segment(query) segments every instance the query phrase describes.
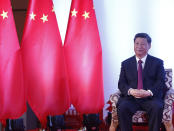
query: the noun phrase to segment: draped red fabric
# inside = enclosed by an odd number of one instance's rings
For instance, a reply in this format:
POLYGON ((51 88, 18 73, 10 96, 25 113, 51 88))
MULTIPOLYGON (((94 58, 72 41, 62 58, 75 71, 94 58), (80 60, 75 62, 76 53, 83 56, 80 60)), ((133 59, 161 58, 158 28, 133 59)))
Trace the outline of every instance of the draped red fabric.
POLYGON ((100 40, 94 8, 92 0, 72 0, 70 12, 68 25, 65 40, 65 55, 69 80, 69 84, 72 104, 73 104, 78 112, 83 113, 97 113, 103 108, 104 104, 103 82, 102 59, 102 50, 100 40))
POLYGON ((21 55, 20 48, 15 25, 10 0, 0 0, 0 120, 4 120, 9 118, 11 119, 15 119, 21 116, 26 110, 26 104, 25 93, 23 85, 23 73, 21 55))
POLYGON ((28 102, 34 112, 41 122, 43 124, 45 124, 47 115, 59 115, 64 113, 68 108, 70 104, 69 90, 67 85, 64 56, 64 51, 62 47, 62 43, 54 10, 52 0, 30 0, 27 15, 26 21, 23 34, 22 43, 22 48, 21 46, 22 51, 24 71, 24 83, 27 90, 27 96, 28 102))

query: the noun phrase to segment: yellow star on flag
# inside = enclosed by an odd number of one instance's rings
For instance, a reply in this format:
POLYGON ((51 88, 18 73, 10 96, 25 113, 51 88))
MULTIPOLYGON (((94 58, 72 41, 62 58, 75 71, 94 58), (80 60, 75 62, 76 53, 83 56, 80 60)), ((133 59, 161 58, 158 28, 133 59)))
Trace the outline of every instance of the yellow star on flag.
POLYGON ((86 12, 81 16, 84 16, 85 20, 88 18, 91 18, 89 16, 89 12, 84 11, 86 12))
POLYGON ((70 16, 75 16, 76 18, 76 14, 79 12, 75 10, 75 7, 73 11, 71 11, 72 15, 70 16))
POLYGON ((5 12, 3 9, 3 13, 0 15, 4 18, 2 19, 8 18, 7 13, 9 12, 5 12))
POLYGON ((55 12, 55 9, 53 4, 52 8, 52 12, 55 12))
POLYGON ((49 20, 47 19, 48 15, 47 16, 43 14, 43 15, 40 19, 44 20, 43 21, 44 24, 46 20, 47 21, 49 20))
POLYGON ((35 20, 35 16, 37 15, 32 12, 30 15, 30 19, 33 20, 35 20))

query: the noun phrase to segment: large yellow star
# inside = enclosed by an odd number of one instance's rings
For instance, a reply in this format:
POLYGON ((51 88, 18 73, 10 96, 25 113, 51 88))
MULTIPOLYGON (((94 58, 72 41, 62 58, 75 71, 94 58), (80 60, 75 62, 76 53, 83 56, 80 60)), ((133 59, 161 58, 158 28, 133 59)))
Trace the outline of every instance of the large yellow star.
POLYGON ((40 19, 44 20, 43 21, 44 24, 46 20, 47 21, 48 21, 47 16, 48 18, 48 15, 44 15, 43 13, 43 15, 40 19))
POLYGON ((79 12, 75 10, 75 7, 73 11, 71 11, 72 15, 70 16, 75 16, 76 18, 76 14, 79 12))
POLYGON ((37 15, 32 12, 30 15, 30 19, 33 20, 35 20, 35 16, 37 15))
POLYGON ((85 20, 88 18, 91 18, 89 16, 89 12, 86 12, 86 10, 82 16, 84 16, 85 20))
POLYGON ((3 9, 3 13, 0 15, 4 18, 2 19, 8 18, 7 13, 9 12, 5 12, 3 9))

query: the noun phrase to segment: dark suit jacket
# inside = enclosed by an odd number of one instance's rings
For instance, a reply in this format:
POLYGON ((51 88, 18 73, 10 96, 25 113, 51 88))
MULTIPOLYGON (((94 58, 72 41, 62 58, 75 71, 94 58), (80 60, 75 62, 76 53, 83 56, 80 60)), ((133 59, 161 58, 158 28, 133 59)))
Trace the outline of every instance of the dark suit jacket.
MULTIPOLYGON (((151 90, 153 94, 153 98, 157 98, 162 99, 164 95, 164 91, 166 90, 165 81, 165 71, 163 65, 163 61, 155 57, 148 55, 147 56, 144 69, 143 70, 143 89, 147 90, 151 90)), ((134 56, 133 56, 122 62, 121 69, 120 77, 119 80, 118 87, 121 92, 121 96, 126 97, 131 97, 128 95, 128 91, 130 88, 137 89, 138 78, 137 65, 136 57, 134 56)))

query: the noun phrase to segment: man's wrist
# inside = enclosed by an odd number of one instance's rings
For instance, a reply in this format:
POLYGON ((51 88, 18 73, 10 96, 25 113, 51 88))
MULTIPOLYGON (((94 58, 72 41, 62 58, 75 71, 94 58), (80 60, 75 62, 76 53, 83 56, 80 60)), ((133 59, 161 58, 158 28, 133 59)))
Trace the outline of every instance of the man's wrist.
POLYGON ((131 95, 130 91, 133 89, 131 87, 128 91, 128 95, 131 95))

